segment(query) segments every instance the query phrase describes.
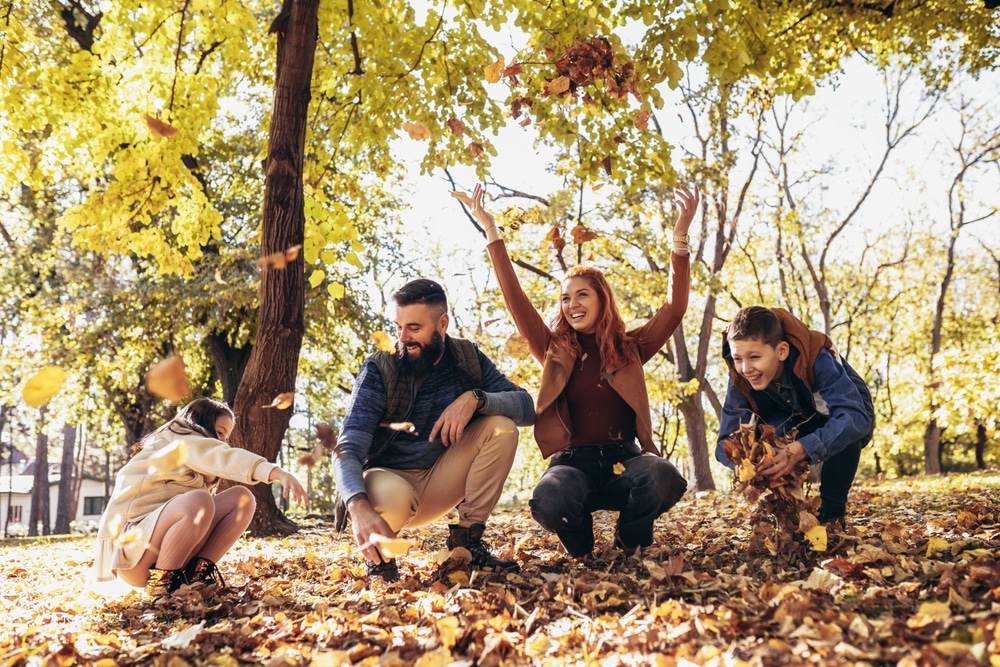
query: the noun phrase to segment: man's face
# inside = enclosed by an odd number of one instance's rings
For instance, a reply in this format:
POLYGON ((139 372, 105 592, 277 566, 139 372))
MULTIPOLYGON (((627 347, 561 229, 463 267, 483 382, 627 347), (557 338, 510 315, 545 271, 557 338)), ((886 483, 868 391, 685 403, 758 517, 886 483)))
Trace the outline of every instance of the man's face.
POLYGON ((789 347, 787 341, 782 341, 776 346, 771 346, 759 339, 729 340, 733 360, 736 371, 748 381, 754 389, 760 391, 766 389, 768 385, 780 377, 783 371, 783 364, 788 355, 789 347))
POLYGON ((444 337, 449 321, 447 312, 442 312, 441 308, 428 306, 424 304, 413 304, 406 306, 397 306, 395 322, 397 329, 397 352, 407 367, 414 371, 425 372, 441 359, 444 349, 444 337))

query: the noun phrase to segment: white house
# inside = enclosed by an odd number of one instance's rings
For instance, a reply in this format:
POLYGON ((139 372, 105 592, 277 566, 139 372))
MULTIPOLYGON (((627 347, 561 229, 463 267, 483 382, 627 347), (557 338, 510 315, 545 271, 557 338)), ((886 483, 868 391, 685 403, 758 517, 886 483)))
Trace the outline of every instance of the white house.
MULTIPOLYGON (((27 526, 30 517, 31 505, 31 493, 34 483, 33 475, 17 474, 11 475, 9 467, 0 470, 0 538, 14 533, 7 528, 14 525, 27 526)), ((103 510, 105 497, 105 485, 103 480, 89 476, 84 476, 81 482, 75 511, 69 520, 83 522, 98 521, 103 510)), ((50 526, 54 529, 56 518, 58 498, 59 474, 50 474, 49 483, 50 526)))

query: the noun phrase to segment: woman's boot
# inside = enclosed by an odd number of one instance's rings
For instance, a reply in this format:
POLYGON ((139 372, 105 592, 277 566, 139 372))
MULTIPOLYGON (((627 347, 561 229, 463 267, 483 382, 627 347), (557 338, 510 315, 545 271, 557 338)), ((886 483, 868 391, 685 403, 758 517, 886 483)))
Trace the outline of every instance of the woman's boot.
POLYGON ((179 569, 175 570, 154 569, 150 569, 150 575, 144 590, 149 597, 155 599, 174 592, 182 586, 188 583, 188 579, 184 570, 179 569))

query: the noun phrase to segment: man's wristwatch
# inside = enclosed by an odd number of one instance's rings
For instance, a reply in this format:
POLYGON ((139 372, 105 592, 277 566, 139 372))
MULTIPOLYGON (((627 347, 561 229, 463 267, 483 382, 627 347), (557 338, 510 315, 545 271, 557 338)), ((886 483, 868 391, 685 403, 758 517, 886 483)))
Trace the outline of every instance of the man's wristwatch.
POLYGON ((481 389, 476 388, 472 390, 473 396, 477 399, 478 403, 476 409, 477 412, 481 412, 485 408, 486 404, 486 396, 485 392, 481 389))

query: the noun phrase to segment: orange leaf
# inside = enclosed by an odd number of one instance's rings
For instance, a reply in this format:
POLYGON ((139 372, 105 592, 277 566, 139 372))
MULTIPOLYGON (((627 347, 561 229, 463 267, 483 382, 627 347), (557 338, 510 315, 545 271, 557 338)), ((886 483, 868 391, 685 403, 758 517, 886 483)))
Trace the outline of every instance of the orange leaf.
POLYGON ((642 130, 646 130, 648 127, 649 120, 651 116, 651 112, 647 111, 640 111, 635 114, 633 121, 636 128, 642 130))
POLYGON ((261 406, 265 409, 270 408, 275 408, 279 410, 285 410, 292 406, 294 399, 294 392, 285 392, 279 394, 275 397, 270 405, 261 406))
POLYGON ((570 87, 570 81, 569 77, 564 75, 565 76, 560 76, 546 84, 545 89, 545 94, 558 96, 568 91, 570 87))
POLYGON ((273 269, 277 270, 284 269, 288 263, 298 258, 302 246, 300 245, 290 247, 284 251, 269 254, 260 258, 258 262, 259 266, 264 270, 273 269))
POLYGON ((167 123, 149 115, 145 115, 145 122, 152 133, 164 137, 171 137, 177 134, 178 130, 174 127, 167 123))
POLYGON ((182 357, 178 355, 174 355, 152 366, 146 375, 145 382, 147 390, 152 394, 170 402, 176 402, 191 394, 191 386, 186 374, 185 367, 182 357))
POLYGON ((459 137, 463 136, 464 130, 464 124, 459 120, 455 118, 450 118, 446 123, 452 133, 459 137))
POLYGON ((597 234, 581 225, 577 225, 570 231, 575 244, 580 245, 586 242, 591 241, 597 238, 597 234))
POLYGON ((492 83, 496 83, 500 81, 504 68, 504 59, 502 55, 497 61, 489 65, 484 68, 484 76, 487 82, 492 83))
POLYGON ((430 131, 425 124, 419 121, 403 123, 402 128, 404 129, 412 140, 425 140, 430 139, 431 135, 430 131))

